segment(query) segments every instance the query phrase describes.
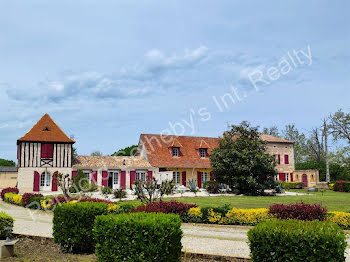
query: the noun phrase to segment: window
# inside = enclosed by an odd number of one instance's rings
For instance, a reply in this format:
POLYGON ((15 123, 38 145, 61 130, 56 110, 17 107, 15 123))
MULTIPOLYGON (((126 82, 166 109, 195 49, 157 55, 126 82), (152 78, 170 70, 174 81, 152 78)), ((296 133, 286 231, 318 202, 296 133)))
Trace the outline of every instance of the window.
POLYGON ((179 148, 177 147, 173 147, 172 149, 172 153, 173 157, 178 157, 179 155, 179 148))
POLYGON ((286 173, 285 176, 285 181, 288 182, 290 181, 289 178, 290 180, 289 173, 286 173))
POLYGON ((114 185, 118 184, 119 182, 119 172, 114 171, 110 171, 112 172, 109 172, 109 178, 112 178, 113 184, 114 185))
POLYGON ((314 175, 311 176, 311 181, 314 182, 314 175))
POLYGON ((298 182, 299 178, 298 175, 296 175, 296 179, 298 182))
POLYGON ((202 172, 201 174, 202 182, 204 182, 208 181, 208 173, 206 172, 202 172))
POLYGON ((145 181, 146 179, 146 172, 144 171, 136 171, 136 180, 145 181))
POLYGON ((276 144, 275 146, 274 144, 273 148, 277 148, 276 144))
POLYGON ((278 175, 274 175, 274 180, 277 181, 278 179, 278 175))
POLYGON ((201 148, 200 151, 200 157, 202 158, 206 158, 207 156, 207 149, 203 148, 201 148))
POLYGON ((47 191, 51 190, 51 174, 47 172, 43 172, 40 177, 40 190, 47 191))
POLYGON ((41 144, 41 158, 46 159, 52 159, 53 157, 53 152, 54 148, 53 144, 41 144))
POLYGON ((181 177, 180 172, 173 172, 173 182, 178 185, 180 184, 180 179, 181 177))
POLYGON ((285 155, 285 164, 289 164, 289 155, 285 155))
POLYGON ((91 172, 89 171, 83 171, 83 172, 85 175, 87 180, 90 181, 91 179, 91 172))

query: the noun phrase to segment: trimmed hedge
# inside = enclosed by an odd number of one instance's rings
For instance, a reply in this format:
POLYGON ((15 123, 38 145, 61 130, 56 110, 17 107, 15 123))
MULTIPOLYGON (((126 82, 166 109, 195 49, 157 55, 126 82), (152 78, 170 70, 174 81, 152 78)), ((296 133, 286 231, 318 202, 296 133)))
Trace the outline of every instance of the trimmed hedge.
POLYGON ((297 182, 282 182, 282 186, 283 188, 288 190, 289 189, 302 189, 303 187, 303 183, 297 182))
POLYGON ((286 204, 275 204, 270 206, 269 208, 269 212, 275 217, 279 219, 295 219, 307 221, 316 220, 323 221, 326 219, 327 215, 327 209, 318 204, 306 204, 302 202, 298 203, 285 205, 286 204))
POLYGON ((53 231, 54 241, 62 246, 67 251, 76 253, 83 252, 93 252, 95 244, 92 230, 96 216, 102 215, 106 215, 108 212, 106 203, 86 202, 80 203, 67 203, 60 205, 56 205, 54 212, 53 223, 53 231))
POLYGON ((95 221, 94 231, 94 235, 96 242, 96 254, 99 261, 163 261, 176 262, 180 261, 181 251, 182 247, 181 240, 182 236, 181 221, 177 215, 158 213, 134 213, 130 214, 126 214, 102 216, 98 216, 95 221))
POLYGON ((6 238, 6 233, 5 228, 9 226, 13 228, 14 219, 10 216, 8 215, 4 212, 0 212, 0 239, 2 240, 6 238))
POLYGON ((159 212, 167 214, 175 214, 183 216, 183 215, 187 215, 187 213, 190 208, 197 207, 197 205, 193 204, 187 204, 173 200, 169 202, 164 201, 154 202, 147 203, 146 205, 141 205, 136 208, 131 210, 131 213, 145 212, 146 213, 159 213, 159 212))
POLYGON ((297 262, 312 261, 321 261, 334 262, 345 261, 344 253, 347 245, 344 231, 335 224, 331 222, 287 220, 271 220, 259 224, 248 232, 248 236, 251 253, 252 262, 274 262, 278 261, 282 262, 289 261, 297 262))
POLYGON ((7 193, 13 193, 18 194, 19 192, 19 190, 15 187, 7 187, 9 188, 4 188, 1 192, 1 199, 4 200, 4 195, 7 193))

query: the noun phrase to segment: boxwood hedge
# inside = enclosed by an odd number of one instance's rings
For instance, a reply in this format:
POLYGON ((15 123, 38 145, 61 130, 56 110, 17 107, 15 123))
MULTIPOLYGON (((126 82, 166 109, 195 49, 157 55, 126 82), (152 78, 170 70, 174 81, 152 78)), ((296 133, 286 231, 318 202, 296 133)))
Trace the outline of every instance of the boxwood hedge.
POLYGON ((106 203, 84 202, 80 203, 67 203, 55 206, 53 222, 53 231, 54 241, 62 246, 67 251, 76 253, 83 252, 93 252, 94 250, 95 244, 92 230, 96 216, 108 214, 106 203))
POLYGON ((6 238, 6 233, 5 228, 9 226, 12 227, 13 227, 14 219, 10 216, 8 215, 4 212, 0 212, 0 240, 2 240, 6 238))
POLYGON ((280 262, 292 261, 297 262, 312 261, 316 262, 321 261, 334 262, 345 261, 344 255, 346 246, 345 235, 344 231, 340 229, 338 225, 328 221, 310 221, 288 220, 271 220, 259 224, 248 232, 248 236, 252 260, 254 262, 280 262))
POLYGON ((181 223, 179 216, 171 214, 155 213, 132 213, 130 214, 125 214, 102 216, 98 216, 95 221, 94 233, 96 244, 96 254, 99 261, 163 261, 176 262, 180 260, 182 246, 181 241, 182 236, 181 223))

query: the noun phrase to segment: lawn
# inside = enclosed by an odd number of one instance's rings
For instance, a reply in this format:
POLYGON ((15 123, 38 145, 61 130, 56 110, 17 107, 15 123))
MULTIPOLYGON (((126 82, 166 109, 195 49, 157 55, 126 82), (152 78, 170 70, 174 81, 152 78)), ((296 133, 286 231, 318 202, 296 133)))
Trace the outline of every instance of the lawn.
MULTIPOLYGON (((302 201, 306 203, 317 203, 327 207, 328 211, 339 211, 350 212, 350 193, 335 192, 327 190, 322 194, 321 192, 311 193, 307 195, 303 196, 228 196, 206 197, 194 197, 172 198, 168 198, 164 200, 170 201, 174 199, 185 203, 194 203, 201 207, 217 207, 226 204, 230 205, 231 207, 244 208, 268 208, 271 204, 280 203, 288 204, 302 201)), ((306 190, 294 190, 295 192, 302 193, 306 193, 306 190)))

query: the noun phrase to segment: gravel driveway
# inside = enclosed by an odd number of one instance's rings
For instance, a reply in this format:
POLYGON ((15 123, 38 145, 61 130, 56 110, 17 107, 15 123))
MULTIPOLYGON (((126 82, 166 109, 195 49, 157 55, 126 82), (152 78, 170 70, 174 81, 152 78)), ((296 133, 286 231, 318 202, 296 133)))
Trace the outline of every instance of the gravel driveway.
MULTIPOLYGON (((198 225, 192 224, 183 224, 182 227, 184 234, 182 241, 183 245, 183 251, 193 253, 238 257, 244 258, 249 256, 250 251, 247 242, 247 233, 250 227, 232 226, 198 225)), ((35 211, 21 207, 8 204, 0 200, 0 211, 4 211, 15 219, 14 229, 14 233, 47 237, 52 237, 52 213, 48 213, 43 211, 35 211)), ((350 257, 349 255, 346 261, 350 262, 350 257)), ((350 254, 350 250, 348 246, 347 253, 350 254)), ((348 237, 348 243, 350 243, 350 239, 348 237)))

